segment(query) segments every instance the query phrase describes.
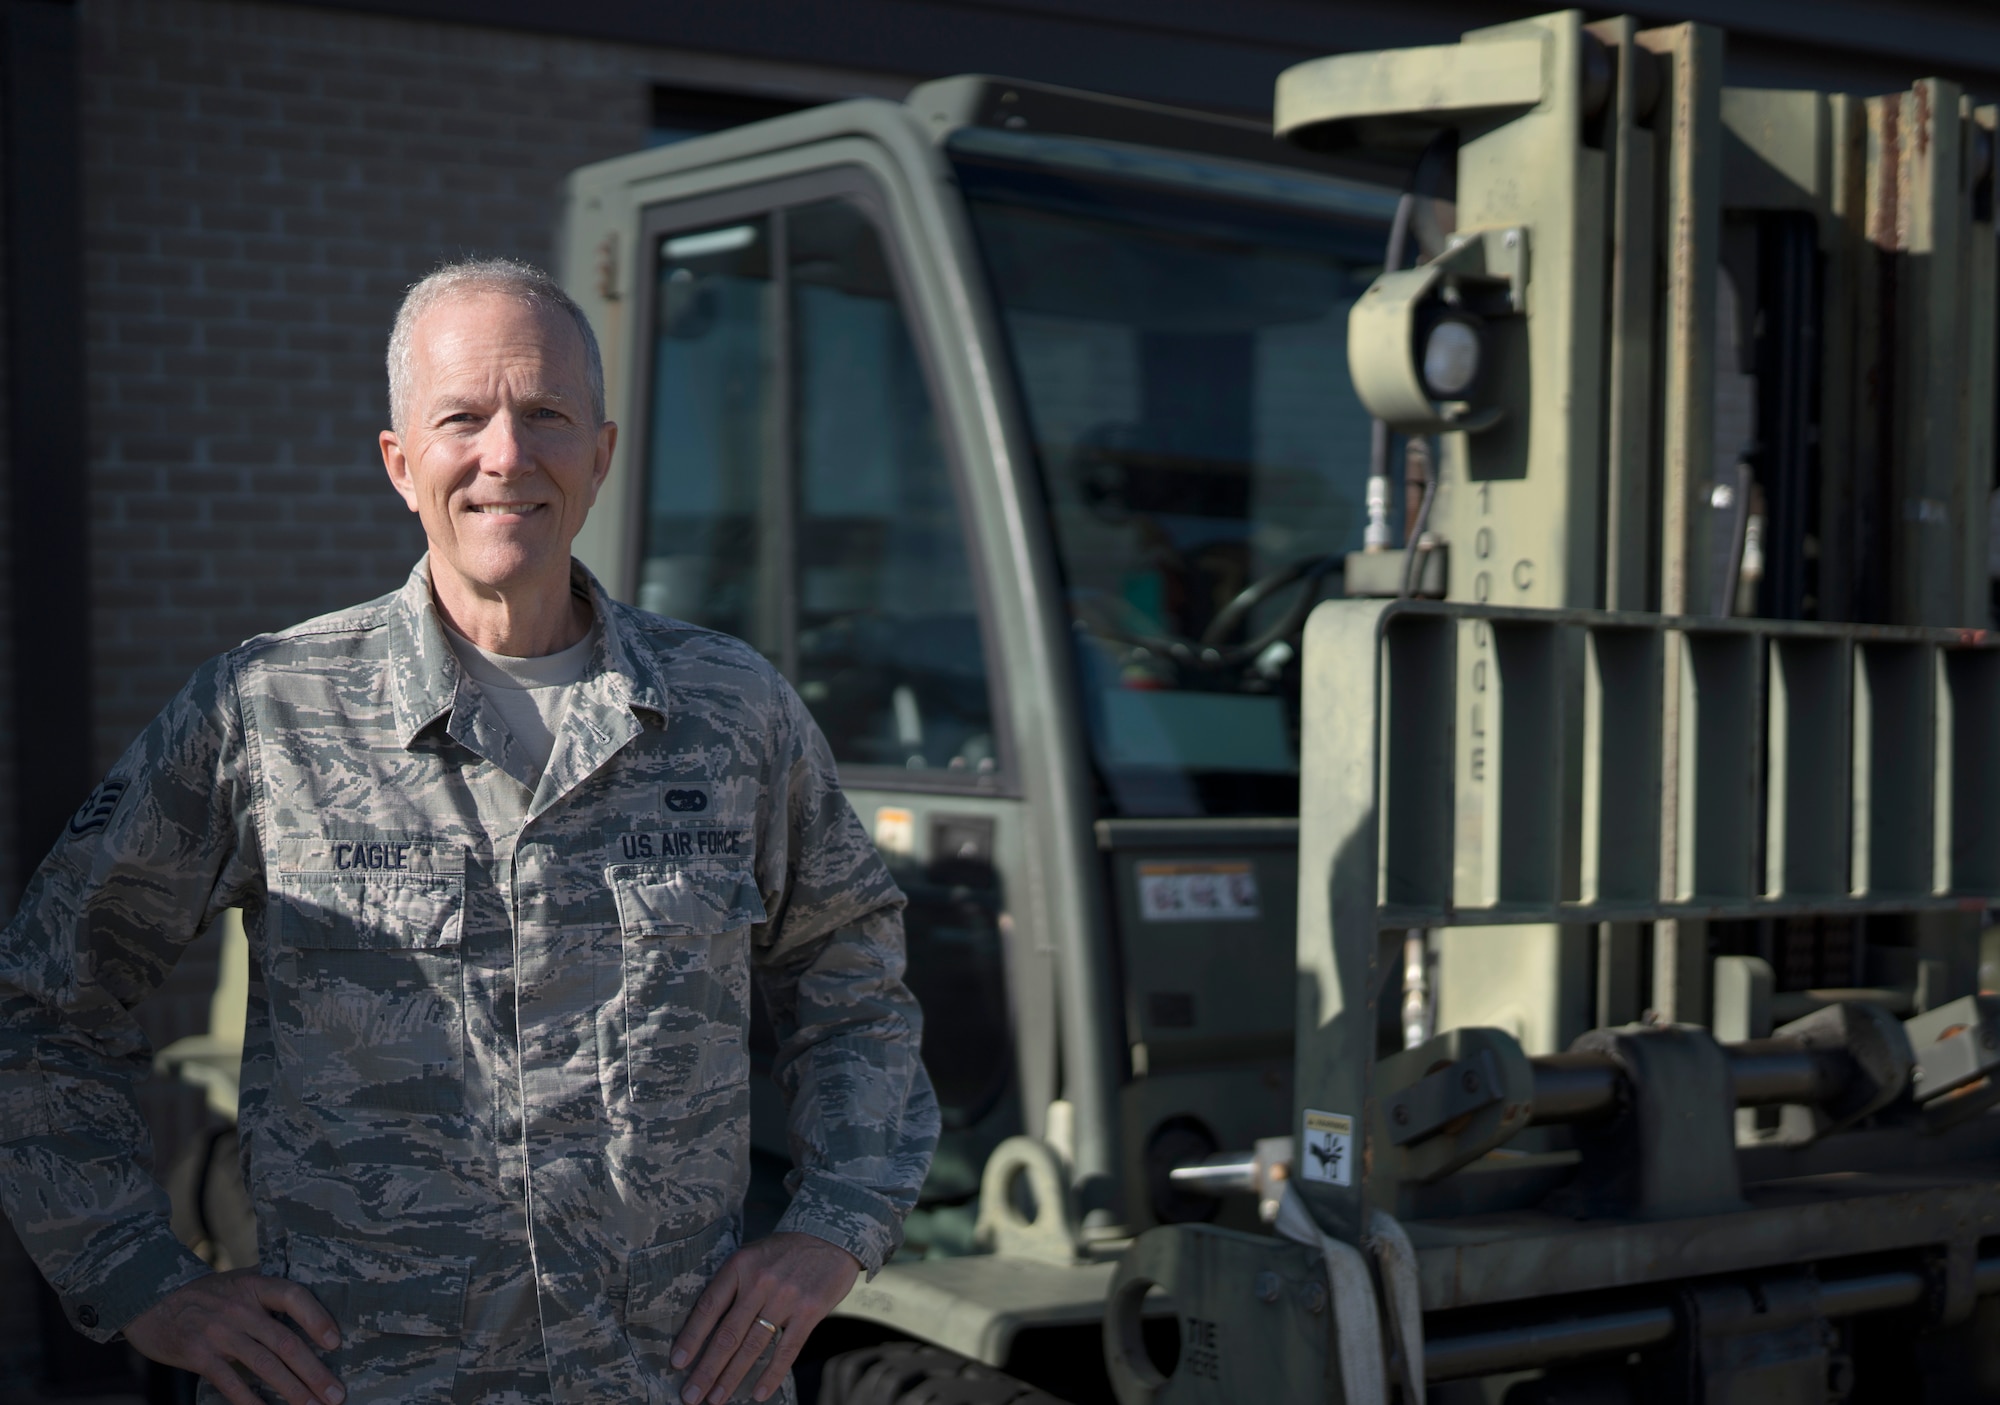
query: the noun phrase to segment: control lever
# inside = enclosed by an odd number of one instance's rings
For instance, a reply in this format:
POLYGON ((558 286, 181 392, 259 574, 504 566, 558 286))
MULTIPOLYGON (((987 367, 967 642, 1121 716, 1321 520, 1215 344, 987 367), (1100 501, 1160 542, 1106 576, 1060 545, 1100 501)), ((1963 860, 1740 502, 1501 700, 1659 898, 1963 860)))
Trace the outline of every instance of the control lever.
POLYGON ((1258 1139, 1251 1152, 1220 1153, 1195 1163, 1171 1168, 1170 1181, 1177 1187, 1194 1193, 1218 1197, 1233 1193, 1252 1193, 1258 1197, 1260 1216, 1265 1223, 1275 1222, 1286 1182, 1290 1179, 1294 1140, 1289 1135, 1258 1139))

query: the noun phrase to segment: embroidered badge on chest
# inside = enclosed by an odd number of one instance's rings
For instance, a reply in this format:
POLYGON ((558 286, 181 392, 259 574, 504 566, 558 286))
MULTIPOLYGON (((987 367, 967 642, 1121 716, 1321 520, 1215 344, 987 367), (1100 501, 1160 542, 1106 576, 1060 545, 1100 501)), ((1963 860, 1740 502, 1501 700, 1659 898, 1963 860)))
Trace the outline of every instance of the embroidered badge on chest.
POLYGON ((708 787, 704 785, 668 786, 664 791, 663 802, 665 810, 678 814, 696 814, 705 812, 709 809, 710 801, 708 787))

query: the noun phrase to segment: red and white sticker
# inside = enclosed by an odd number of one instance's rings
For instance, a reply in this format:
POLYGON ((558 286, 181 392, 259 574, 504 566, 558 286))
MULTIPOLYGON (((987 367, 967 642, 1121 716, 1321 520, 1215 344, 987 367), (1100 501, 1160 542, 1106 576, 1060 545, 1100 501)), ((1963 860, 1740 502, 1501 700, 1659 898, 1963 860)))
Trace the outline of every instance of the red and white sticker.
POLYGON ((1153 922, 1254 920, 1261 915, 1256 877, 1251 862, 1143 862, 1137 865, 1141 918, 1153 922))

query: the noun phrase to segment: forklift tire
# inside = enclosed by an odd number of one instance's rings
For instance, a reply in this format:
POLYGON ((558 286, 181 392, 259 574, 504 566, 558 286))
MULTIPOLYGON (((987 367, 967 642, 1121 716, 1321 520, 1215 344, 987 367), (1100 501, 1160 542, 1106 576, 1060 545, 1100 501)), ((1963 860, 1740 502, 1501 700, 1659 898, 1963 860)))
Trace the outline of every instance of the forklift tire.
POLYGON ((923 1343, 896 1341, 844 1353, 827 1359, 821 1378, 819 1405, 1065 1405, 1046 1392, 955 1353, 923 1343))

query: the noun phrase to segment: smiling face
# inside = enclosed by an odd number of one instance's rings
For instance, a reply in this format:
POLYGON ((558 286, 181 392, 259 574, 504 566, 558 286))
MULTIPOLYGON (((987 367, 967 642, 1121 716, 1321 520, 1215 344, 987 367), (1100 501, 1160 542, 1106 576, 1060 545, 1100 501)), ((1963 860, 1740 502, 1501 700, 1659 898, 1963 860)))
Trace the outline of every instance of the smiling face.
POLYGON ((568 599, 570 550, 608 470, 617 427, 595 422, 583 342, 568 320, 504 293, 479 292, 441 303, 424 314, 413 329, 405 423, 379 436, 386 469, 399 494, 421 519, 429 544, 433 582, 440 595, 492 600, 547 590, 558 604, 568 599))

